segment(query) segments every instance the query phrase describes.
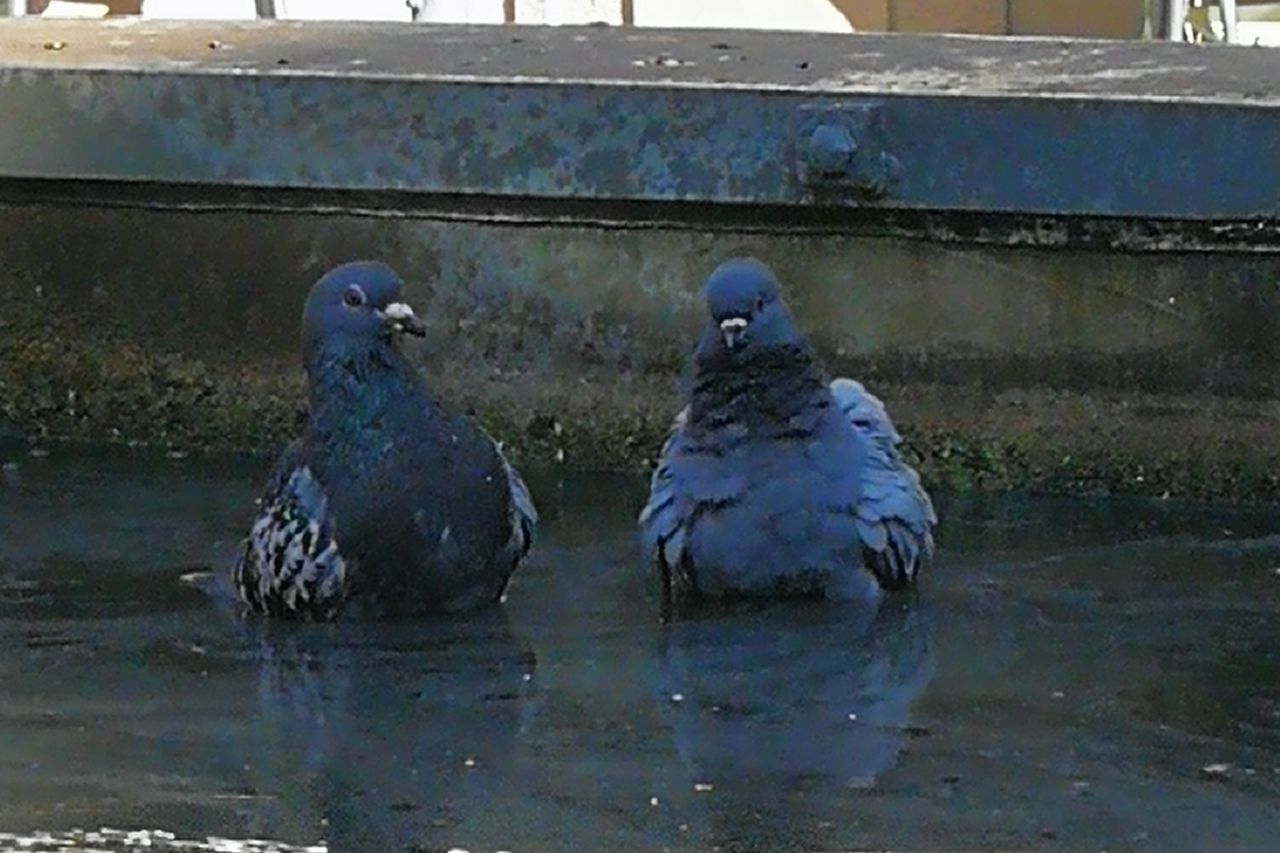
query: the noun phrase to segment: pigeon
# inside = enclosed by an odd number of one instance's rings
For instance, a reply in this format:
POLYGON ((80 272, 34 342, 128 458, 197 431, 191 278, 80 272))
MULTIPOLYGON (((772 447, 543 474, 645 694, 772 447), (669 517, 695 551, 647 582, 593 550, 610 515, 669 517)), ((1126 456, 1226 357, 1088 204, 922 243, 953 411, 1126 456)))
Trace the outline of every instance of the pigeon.
POLYGON ((514 570, 530 549, 537 516, 528 488, 495 442, 468 419, 446 412, 433 398, 425 382, 396 345, 399 335, 425 335, 425 329, 401 296, 401 280, 389 266, 376 262, 352 262, 331 270, 315 283, 302 311, 302 338, 309 389, 309 411, 303 434, 286 448, 274 468, 231 576, 238 595, 251 610, 275 617, 325 622, 343 615, 377 617, 461 611, 500 600, 514 570))
POLYGON ((879 601, 885 591, 910 587, 932 558, 936 513, 916 474, 898 454, 899 437, 880 402, 851 379, 829 383, 804 336, 796 329, 771 269, 752 259, 733 259, 716 268, 704 287, 709 320, 694 352, 692 386, 687 406, 676 418, 653 475, 649 500, 639 517, 642 545, 659 570, 666 601, 793 598, 879 601))

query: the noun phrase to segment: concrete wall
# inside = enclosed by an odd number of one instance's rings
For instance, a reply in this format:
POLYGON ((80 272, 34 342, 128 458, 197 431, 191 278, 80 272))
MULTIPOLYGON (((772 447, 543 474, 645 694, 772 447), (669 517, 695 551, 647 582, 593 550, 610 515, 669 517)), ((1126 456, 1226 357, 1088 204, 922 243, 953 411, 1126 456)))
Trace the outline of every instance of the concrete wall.
POLYGON ((1280 454, 1280 293, 1280 257, 957 248, 922 242, 830 236, 462 223, 413 218, 23 207, 0 210, 0 300, 6 307, 0 344, 0 417, 24 435, 152 442, 187 449, 210 445, 275 450, 294 427, 303 400, 297 341, 298 310, 311 281, 329 266, 354 257, 384 257, 402 270, 431 335, 412 351, 445 398, 477 415, 527 460, 589 467, 642 465, 655 452, 678 401, 680 376, 700 319, 699 286, 714 264, 735 253, 753 253, 778 268, 794 310, 833 370, 858 376, 885 397, 931 483, 1243 498, 1280 497, 1274 462, 1280 454))
POLYGON ((303 397, 296 338, 299 308, 311 282, 329 266, 356 257, 385 258, 402 270, 431 335, 411 349, 445 399, 476 414, 526 460, 583 467, 641 465, 656 452, 679 401, 679 379, 700 320, 700 282, 726 256, 753 253, 777 267, 798 317, 832 370, 860 377, 887 401, 930 483, 1242 498, 1280 498, 1280 219, 1280 184, 1253 159, 1204 157, 1227 140, 1258 155, 1275 149, 1280 103, 1270 91, 1280 55, 1265 51, 1119 42, 1066 51, 1058 41, 487 27, 94 24, 36 21, 0 25, 0 174, 0 429, 43 441, 65 438, 275 450, 295 428, 303 397), (863 155, 888 140, 908 167, 878 196, 806 183, 831 149, 805 144, 814 114, 857 135, 863 155), (67 49, 32 53, 28 46, 57 41, 67 49))

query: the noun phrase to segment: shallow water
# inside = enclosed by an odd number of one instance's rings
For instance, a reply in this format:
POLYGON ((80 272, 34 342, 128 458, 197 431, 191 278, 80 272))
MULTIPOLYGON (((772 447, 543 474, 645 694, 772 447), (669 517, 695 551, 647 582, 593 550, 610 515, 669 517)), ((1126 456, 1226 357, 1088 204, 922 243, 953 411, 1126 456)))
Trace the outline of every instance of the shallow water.
MULTIPOLYGON (((105 827, 172 832, 177 841, 151 835, 152 849, 272 849, 271 845, 205 843, 209 836, 353 850, 553 850, 926 848, 1271 849, 1280 833, 1280 538, 1280 514, 1270 508, 1203 508, 1168 503, 980 498, 940 500, 942 554, 921 595, 871 616, 809 606, 735 612, 663 626, 637 557, 632 526, 644 483, 628 477, 533 478, 545 520, 533 560, 514 580, 506 609, 452 622, 325 626, 245 624, 178 577, 189 570, 230 560, 266 465, 262 460, 174 460, 61 451, 43 459, 1 447, 0 506, 0 833, 0 850, 36 833, 105 827)), ((99 836, 41 841, 40 850, 141 849, 141 841, 99 836)))

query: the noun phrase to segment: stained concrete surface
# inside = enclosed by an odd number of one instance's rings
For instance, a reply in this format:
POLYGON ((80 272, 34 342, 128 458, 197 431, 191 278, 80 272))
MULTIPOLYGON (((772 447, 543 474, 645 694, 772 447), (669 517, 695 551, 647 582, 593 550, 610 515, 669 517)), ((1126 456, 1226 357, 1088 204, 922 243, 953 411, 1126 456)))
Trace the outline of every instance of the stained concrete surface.
POLYGON ((0 211, 0 410, 11 431, 32 437, 146 442, 183 450, 228 446, 272 452, 297 425, 304 397, 297 341, 300 306, 312 281, 329 266, 356 257, 382 257, 400 269, 430 335, 409 349, 444 398, 474 413, 523 457, 585 467, 636 467, 652 457, 678 404, 682 371, 700 321, 699 287, 706 274, 724 257, 748 252, 777 268, 795 313, 832 371, 857 376, 886 399, 908 438, 909 453, 933 483, 1078 491, 1264 498, 1280 496, 1275 474, 1280 260, 1268 255, 1127 254, 1059 250, 958 248, 921 242, 829 236, 505 225, 334 215, 145 211, 27 206, 0 211))

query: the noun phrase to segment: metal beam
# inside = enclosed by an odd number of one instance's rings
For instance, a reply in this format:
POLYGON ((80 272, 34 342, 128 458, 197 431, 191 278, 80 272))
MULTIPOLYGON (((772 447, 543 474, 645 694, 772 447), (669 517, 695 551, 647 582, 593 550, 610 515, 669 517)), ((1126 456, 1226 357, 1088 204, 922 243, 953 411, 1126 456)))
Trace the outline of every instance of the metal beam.
POLYGON ((1267 167, 1280 152, 1280 52, 1142 43, 565 28, 406 27, 368 24, 77 22, 26 20, 0 26, 0 177, 205 188, 469 196, 541 200, 798 206, 817 209, 1219 220, 1280 218, 1280 170, 1267 167))

